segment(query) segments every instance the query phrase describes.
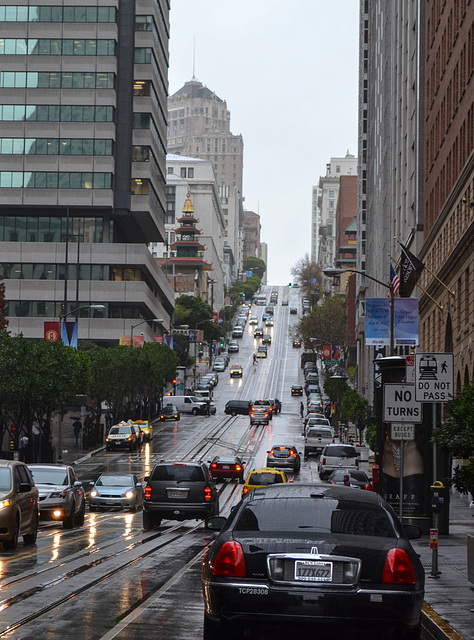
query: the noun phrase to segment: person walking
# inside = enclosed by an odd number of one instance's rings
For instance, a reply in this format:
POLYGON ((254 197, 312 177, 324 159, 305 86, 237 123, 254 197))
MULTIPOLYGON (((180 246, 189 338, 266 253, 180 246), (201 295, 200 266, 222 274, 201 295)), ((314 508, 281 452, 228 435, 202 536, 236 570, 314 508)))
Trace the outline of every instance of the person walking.
POLYGON ((79 440, 80 434, 82 427, 81 421, 78 419, 76 419, 73 424, 74 434, 76 442, 76 446, 77 445, 79 444, 79 440))
POLYGON ((304 416, 304 406, 302 401, 300 404, 300 413, 302 419, 304 416))
POLYGON ((29 438, 25 435, 23 436, 22 436, 19 442, 19 460, 25 462, 26 462, 26 451, 28 446, 29 440, 29 438))

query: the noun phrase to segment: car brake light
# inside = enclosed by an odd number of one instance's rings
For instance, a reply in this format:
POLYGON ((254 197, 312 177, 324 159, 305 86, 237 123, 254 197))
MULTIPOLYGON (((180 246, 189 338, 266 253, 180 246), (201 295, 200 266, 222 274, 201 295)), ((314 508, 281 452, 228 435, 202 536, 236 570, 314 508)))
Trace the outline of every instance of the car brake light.
POLYGON ((296 454, 291 450, 290 449, 289 456, 292 457, 296 457, 296 454))
POLYGON ((242 468, 241 466, 237 464, 235 468, 236 468, 236 471, 240 471, 242 468))
POLYGON ((144 498, 146 500, 151 500, 152 494, 152 489, 149 485, 145 487, 144 498))
POLYGON ((248 493, 249 490, 247 486, 246 488, 244 485, 242 492, 244 495, 248 493))
POLYGON ((212 491, 210 487, 205 487, 204 492, 204 497, 206 501, 207 501, 211 500, 212 496, 212 491))
POLYGON ((357 458, 355 461, 355 465, 358 469, 359 464, 359 460, 357 458))
POLYGON ((407 552, 403 549, 393 548, 388 553, 386 558, 382 576, 382 584, 415 584, 416 581, 413 566, 411 560, 407 552))
POLYGON ((213 468, 217 468, 217 465, 218 464, 214 463, 210 466, 213 468))
POLYGON ((240 544, 235 541, 226 541, 221 547, 218 552, 214 562, 213 571, 213 576, 241 577, 245 577, 246 573, 245 568, 245 562, 242 548, 240 544))
POLYGON ((274 456, 274 449, 272 449, 269 454, 270 456, 274 456))

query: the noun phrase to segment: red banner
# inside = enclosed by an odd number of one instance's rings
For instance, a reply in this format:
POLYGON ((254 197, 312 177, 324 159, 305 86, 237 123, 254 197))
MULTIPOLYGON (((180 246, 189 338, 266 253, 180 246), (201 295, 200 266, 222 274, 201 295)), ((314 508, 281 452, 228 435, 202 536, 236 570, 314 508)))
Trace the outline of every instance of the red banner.
POLYGON ((323 345, 323 361, 327 361, 332 359, 331 355, 331 345, 323 345))
POLYGON ((50 342, 60 342, 60 324, 57 320, 52 322, 44 322, 44 340, 50 342))

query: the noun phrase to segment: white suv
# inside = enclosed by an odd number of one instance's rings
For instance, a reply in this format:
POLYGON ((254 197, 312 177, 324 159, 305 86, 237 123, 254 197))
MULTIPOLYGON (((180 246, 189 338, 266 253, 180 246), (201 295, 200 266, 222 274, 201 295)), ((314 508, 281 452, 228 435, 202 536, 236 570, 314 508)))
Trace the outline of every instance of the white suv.
POLYGON ((324 480, 336 469, 342 468, 355 470, 359 468, 359 456, 354 446, 342 444, 329 444, 324 447, 318 462, 318 468, 320 479, 324 480))

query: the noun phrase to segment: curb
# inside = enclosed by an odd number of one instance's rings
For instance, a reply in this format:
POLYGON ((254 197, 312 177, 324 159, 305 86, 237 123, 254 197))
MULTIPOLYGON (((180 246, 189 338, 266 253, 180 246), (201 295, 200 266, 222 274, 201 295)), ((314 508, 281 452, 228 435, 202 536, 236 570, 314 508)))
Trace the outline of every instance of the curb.
POLYGON ((426 637, 436 640, 464 640, 464 637, 459 634, 424 601, 422 608, 422 627, 427 630, 429 635, 426 637))

